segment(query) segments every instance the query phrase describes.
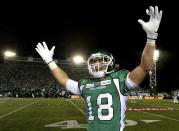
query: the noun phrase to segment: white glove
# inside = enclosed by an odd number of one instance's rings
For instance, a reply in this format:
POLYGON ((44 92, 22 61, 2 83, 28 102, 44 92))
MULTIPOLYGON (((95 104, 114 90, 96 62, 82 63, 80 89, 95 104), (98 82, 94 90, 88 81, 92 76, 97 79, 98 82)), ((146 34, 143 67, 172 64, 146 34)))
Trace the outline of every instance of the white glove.
POLYGON ((146 32, 148 40, 149 39, 155 39, 153 40, 157 39, 158 34, 157 32, 161 21, 162 15, 162 11, 159 12, 158 10, 158 6, 155 6, 155 10, 154 7, 150 6, 150 7, 149 11, 147 8, 146 12, 148 16, 149 14, 150 18, 148 22, 144 22, 143 20, 139 19, 138 21, 142 26, 143 30, 146 32))
POLYGON ((48 64, 53 61, 53 57, 55 46, 52 47, 51 50, 49 50, 45 42, 43 42, 41 43, 43 44, 39 43, 35 46, 38 46, 35 48, 36 50, 45 62, 48 64))

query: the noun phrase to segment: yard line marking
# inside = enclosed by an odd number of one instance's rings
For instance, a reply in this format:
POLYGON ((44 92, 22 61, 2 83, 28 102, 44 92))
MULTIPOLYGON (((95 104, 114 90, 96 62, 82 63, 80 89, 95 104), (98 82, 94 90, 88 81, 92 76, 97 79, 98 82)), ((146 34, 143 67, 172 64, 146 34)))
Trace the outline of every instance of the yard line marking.
POLYGON ((141 111, 137 111, 140 112, 153 115, 154 116, 158 116, 162 118, 165 118, 170 120, 177 121, 179 122, 179 120, 177 119, 172 118, 160 115, 151 113, 149 112, 141 111))
MULTIPOLYGON (((170 109, 179 110, 179 109, 171 107, 168 107, 168 105, 164 104, 161 105, 163 106, 159 105, 161 106, 158 105, 150 104, 152 106, 160 108, 158 107, 162 108, 160 107, 164 108, 168 108, 170 111, 170 109), (165 107, 165 105, 166 105, 166 106, 165 107)), ((149 106, 149 104, 140 103, 134 103, 137 104, 141 105, 145 105, 149 106)))
POLYGON ((86 116, 86 113, 78 106, 73 102, 70 100, 66 100, 68 101, 79 110, 82 114, 86 116))
POLYGON ((27 105, 21 107, 17 109, 6 114, 0 116, 0 119, 10 115, 16 112, 28 107, 38 102, 39 100, 36 101, 31 103, 27 105))
MULTIPOLYGON (((162 106, 168 106, 167 104, 163 104, 162 102, 162 106)), ((172 109, 178 110, 179 110, 179 109, 175 107, 172 109)), ((175 104, 172 102, 171 102, 171 103, 175 104)), ((169 108, 171 107, 167 107, 169 108)), ((169 102, 169 101, 168 100, 168 102, 169 102)))
POLYGON ((129 108, 126 110, 131 111, 139 111, 137 110, 141 111, 139 110, 146 111, 167 111, 172 110, 174 109, 162 108, 158 108, 154 107, 156 108, 129 108))

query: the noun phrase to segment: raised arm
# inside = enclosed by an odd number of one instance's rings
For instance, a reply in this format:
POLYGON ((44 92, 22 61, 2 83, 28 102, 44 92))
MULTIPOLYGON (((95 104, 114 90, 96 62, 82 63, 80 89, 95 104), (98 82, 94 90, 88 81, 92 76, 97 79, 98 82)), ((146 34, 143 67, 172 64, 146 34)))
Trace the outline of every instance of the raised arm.
POLYGON ((153 57, 155 48, 155 44, 158 34, 157 32, 161 21, 162 15, 162 11, 158 12, 158 7, 156 5, 154 9, 154 7, 150 6, 149 11, 147 8, 146 12, 150 17, 149 21, 147 22, 142 21, 144 20, 139 19, 138 21, 141 25, 143 29, 146 33, 147 35, 147 41, 142 55, 140 64, 134 69, 129 73, 129 77, 132 81, 138 85, 143 81, 150 69, 152 64, 153 64, 153 57))
POLYGON ((56 64, 53 60, 53 57, 55 46, 52 47, 51 50, 49 50, 45 42, 41 42, 43 43, 38 43, 35 49, 36 49, 36 50, 45 62, 49 67, 51 71, 54 78, 55 78, 58 83, 64 87, 66 87, 67 83, 67 82, 69 79, 68 75, 59 67, 56 64))

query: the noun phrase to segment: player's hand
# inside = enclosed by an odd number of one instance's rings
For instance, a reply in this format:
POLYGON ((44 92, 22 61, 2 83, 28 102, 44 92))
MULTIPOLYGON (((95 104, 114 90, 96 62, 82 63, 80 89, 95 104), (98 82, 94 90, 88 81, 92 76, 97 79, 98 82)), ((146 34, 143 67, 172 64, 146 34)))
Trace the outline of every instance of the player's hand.
POLYGON ((158 36, 157 32, 162 18, 162 13, 164 12, 160 11, 159 13, 158 6, 155 6, 155 8, 151 6, 150 5, 149 10, 147 8, 146 12, 148 16, 149 14, 150 18, 148 22, 144 22, 143 20, 139 19, 138 21, 142 26, 143 30, 146 32, 147 36, 147 38, 152 39, 157 39, 157 34, 158 36))
POLYGON ((51 50, 49 50, 45 42, 41 42, 43 43, 39 43, 37 44, 35 50, 36 48, 36 50, 42 58, 47 64, 52 61, 53 61, 53 57, 55 46, 52 47, 51 50))

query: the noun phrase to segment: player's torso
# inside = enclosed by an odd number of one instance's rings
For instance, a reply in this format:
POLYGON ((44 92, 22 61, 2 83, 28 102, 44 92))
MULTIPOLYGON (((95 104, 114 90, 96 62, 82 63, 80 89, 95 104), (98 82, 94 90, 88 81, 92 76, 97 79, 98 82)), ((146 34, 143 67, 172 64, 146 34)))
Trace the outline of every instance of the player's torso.
POLYGON ((106 131, 110 129, 114 129, 113 131, 116 131, 119 129, 120 123, 120 122, 121 103, 118 91, 115 85, 111 76, 108 76, 107 78, 101 81, 89 80, 84 85, 82 94, 85 100, 86 100, 88 116, 88 130, 91 131, 91 130, 96 131, 96 130, 101 131, 106 131), (116 128, 116 130, 115 129, 113 128, 116 128))

